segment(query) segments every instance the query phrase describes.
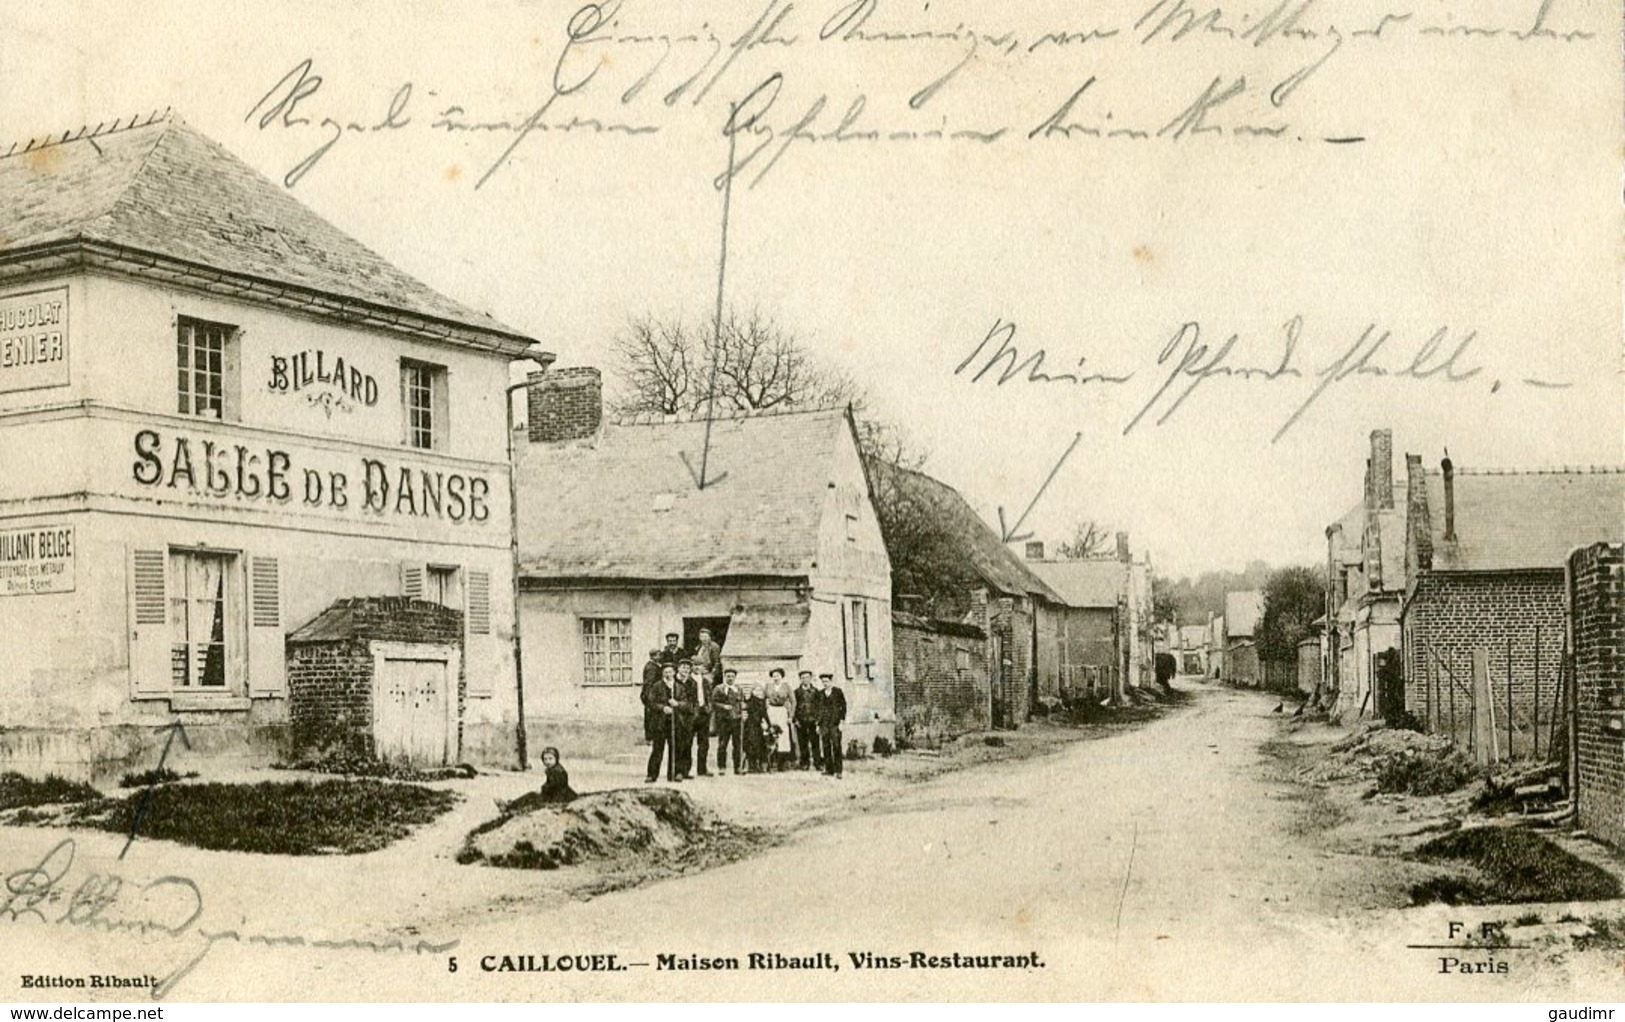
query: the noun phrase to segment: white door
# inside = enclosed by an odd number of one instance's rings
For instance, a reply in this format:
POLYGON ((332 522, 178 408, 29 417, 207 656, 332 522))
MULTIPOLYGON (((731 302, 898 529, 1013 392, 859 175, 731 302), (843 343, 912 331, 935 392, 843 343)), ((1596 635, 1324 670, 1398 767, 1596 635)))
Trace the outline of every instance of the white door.
POLYGON ((441 766, 450 763, 453 748, 452 717, 456 676, 453 658, 432 649, 414 651, 409 649, 379 653, 375 659, 374 688, 374 734, 378 758, 421 766, 441 766))

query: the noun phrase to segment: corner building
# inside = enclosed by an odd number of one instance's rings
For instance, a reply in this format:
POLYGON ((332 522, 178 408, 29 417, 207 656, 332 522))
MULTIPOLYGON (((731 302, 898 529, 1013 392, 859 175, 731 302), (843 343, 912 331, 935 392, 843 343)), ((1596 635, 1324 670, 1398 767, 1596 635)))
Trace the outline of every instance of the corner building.
MULTIPOLYGON (((396 714, 376 745, 380 756, 411 746, 409 758, 514 765, 519 711, 511 644, 512 594, 504 390, 510 360, 533 353, 531 339, 414 281, 180 120, 158 116, 13 147, 0 156, 0 656, 0 768, 101 777, 155 765, 161 725, 181 720, 198 755, 250 764, 290 754, 288 635, 342 601, 427 601, 457 612, 461 634, 455 655, 379 662, 375 699, 430 704, 418 721, 396 714)), ((353 711, 366 723, 383 705, 353 711)))

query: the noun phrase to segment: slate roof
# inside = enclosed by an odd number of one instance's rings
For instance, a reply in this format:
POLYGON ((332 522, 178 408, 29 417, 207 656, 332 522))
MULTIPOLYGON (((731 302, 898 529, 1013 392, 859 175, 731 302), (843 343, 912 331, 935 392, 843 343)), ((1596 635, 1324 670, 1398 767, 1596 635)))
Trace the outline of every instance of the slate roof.
POLYGON ((1576 547, 1600 541, 1625 542, 1625 467, 1531 471, 1490 471, 1456 468, 1454 481, 1456 540, 1444 540, 1445 512, 1442 474, 1435 469, 1424 472, 1425 494, 1433 545, 1433 570, 1480 571, 1562 567, 1568 554, 1576 547))
POLYGON ((521 572, 530 579, 696 580, 732 576, 805 577, 815 569, 820 525, 839 443, 856 441, 845 409, 825 409, 714 419, 707 473, 727 475, 700 491, 683 459, 686 455, 697 470, 706 432, 705 420, 606 423, 591 440, 554 444, 523 442, 517 470, 521 572))
POLYGON ((19 258, 31 251, 77 242, 118 248, 125 259, 149 253, 229 276, 294 287, 386 310, 397 310, 528 345, 531 340, 487 315, 466 307, 417 281, 298 202, 289 193, 180 119, 166 114, 120 127, 74 133, 13 147, 0 155, 0 262, 19 258))
POLYGON ((1262 613, 1264 598, 1260 590, 1227 592, 1225 596, 1225 610, 1226 634, 1229 639, 1250 638, 1254 636, 1262 613))
POLYGON ((1128 565, 1114 558, 1091 558, 1078 560, 1058 559, 1025 562, 1033 572, 1055 591, 1065 605, 1076 608, 1115 608, 1126 594, 1128 579, 1128 565))
POLYGON ((881 462, 871 462, 870 471, 884 476, 932 511, 945 536, 961 560, 991 589, 1008 596, 1030 596, 1055 604, 1063 604, 1062 598, 1001 541, 999 535, 981 518, 956 489, 924 473, 881 462))

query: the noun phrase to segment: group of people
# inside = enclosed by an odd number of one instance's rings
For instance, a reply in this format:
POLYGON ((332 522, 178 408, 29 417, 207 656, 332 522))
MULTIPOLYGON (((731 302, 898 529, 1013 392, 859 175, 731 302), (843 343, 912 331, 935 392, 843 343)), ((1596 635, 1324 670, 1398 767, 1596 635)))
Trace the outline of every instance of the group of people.
POLYGON ((848 711, 843 691, 832 684, 833 674, 799 671, 798 685, 789 685, 784 669, 774 668, 765 684, 740 684, 737 670, 722 665, 721 649, 707 629, 700 629, 698 644, 692 654, 682 650, 677 633, 667 633, 665 648, 651 650, 643 671, 642 701, 646 736, 652 744, 647 766, 646 784, 658 780, 664 762, 668 781, 713 775, 709 767, 711 740, 716 738, 716 774, 726 774, 731 751, 734 774, 759 773, 796 767, 841 778, 843 761, 841 727, 848 711))

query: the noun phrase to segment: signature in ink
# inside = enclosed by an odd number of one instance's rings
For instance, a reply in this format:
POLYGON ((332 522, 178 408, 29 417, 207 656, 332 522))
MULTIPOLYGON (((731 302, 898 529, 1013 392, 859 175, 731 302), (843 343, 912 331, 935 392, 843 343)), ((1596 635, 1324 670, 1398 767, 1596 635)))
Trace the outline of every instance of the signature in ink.
POLYGON ((999 371, 993 385, 1000 386, 1017 379, 1025 383, 1061 383, 1077 385, 1126 383, 1134 377, 1132 372, 1120 374, 1090 371, 1086 367, 1088 356, 1079 356, 1073 370, 1059 372, 1046 368, 1049 356, 1045 348, 1036 348, 1022 359, 1020 349, 1013 343, 1017 332, 1017 325, 1000 318, 964 359, 955 367, 954 374, 959 375, 979 366, 969 378, 971 383, 978 383, 988 374, 999 371), (983 354, 996 339, 998 344, 984 359, 983 354))
POLYGON ((111 873, 87 873, 75 883, 68 882, 76 854, 76 842, 69 837, 51 848, 38 863, 6 873, 0 893, 0 921, 64 926, 124 934, 143 939, 154 936, 184 941, 185 958, 150 988, 151 999, 162 1000, 221 943, 308 948, 318 950, 361 950, 377 953, 436 955, 459 947, 459 940, 438 943, 421 940, 409 944, 400 940, 318 939, 297 935, 207 929, 200 925, 204 912, 204 893, 192 878, 170 874, 138 885, 111 873))

